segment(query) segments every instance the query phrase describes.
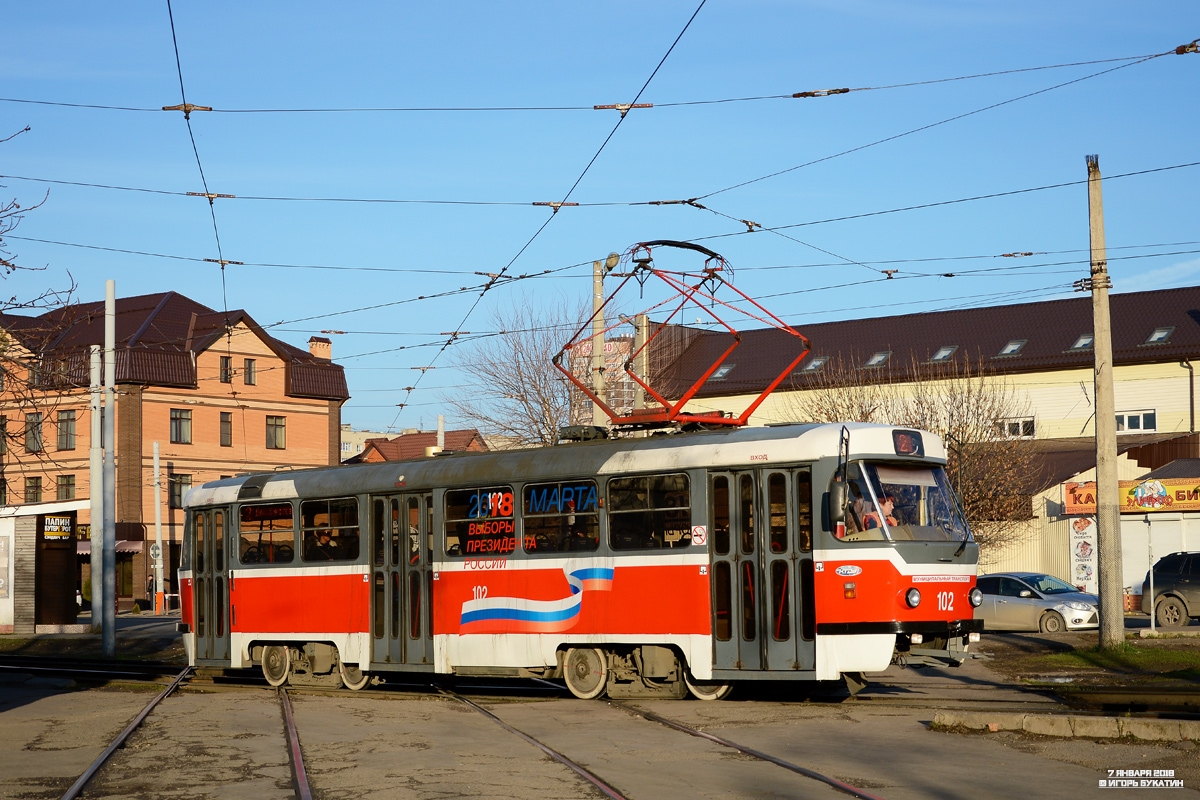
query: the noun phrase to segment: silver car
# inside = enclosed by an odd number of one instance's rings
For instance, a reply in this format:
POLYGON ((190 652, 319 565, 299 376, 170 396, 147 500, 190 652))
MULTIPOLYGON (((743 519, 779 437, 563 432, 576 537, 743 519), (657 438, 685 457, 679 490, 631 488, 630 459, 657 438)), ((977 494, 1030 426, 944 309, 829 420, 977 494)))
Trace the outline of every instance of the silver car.
POLYGON ((1081 591, 1056 577, 1039 573, 1014 572, 980 576, 976 584, 983 594, 983 602, 975 611, 975 618, 984 620, 985 630, 1040 631, 1047 633, 1098 628, 1098 597, 1081 591))

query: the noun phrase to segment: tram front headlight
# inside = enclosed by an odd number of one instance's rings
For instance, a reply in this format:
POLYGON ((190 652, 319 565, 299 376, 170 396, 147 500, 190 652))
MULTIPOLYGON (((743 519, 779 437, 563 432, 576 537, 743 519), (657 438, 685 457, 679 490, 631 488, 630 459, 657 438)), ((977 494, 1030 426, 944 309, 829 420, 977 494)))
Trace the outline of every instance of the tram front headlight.
POLYGON ((969 601, 972 607, 978 607, 982 604, 983 595, 980 589, 976 587, 971 589, 969 593, 969 601))
POLYGON ((920 591, 914 587, 907 590, 905 597, 906 604, 911 608, 917 608, 921 601, 921 596, 920 591))

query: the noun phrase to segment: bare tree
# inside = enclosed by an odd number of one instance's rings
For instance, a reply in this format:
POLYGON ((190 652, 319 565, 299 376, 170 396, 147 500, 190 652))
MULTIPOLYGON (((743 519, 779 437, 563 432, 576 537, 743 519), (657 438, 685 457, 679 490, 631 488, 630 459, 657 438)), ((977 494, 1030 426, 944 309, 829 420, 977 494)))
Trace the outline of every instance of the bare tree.
MULTIPOLYGON (((0 410, 20 414, 10 421, 8 412, 0 415, 0 456, 9 455, 0 459, 0 484, 4 481, 5 461, 32 465, 34 471, 43 471, 55 461, 43 439, 55 407, 76 403, 88 384, 86 371, 79 375, 60 354, 50 352, 53 345, 74 322, 69 305, 76 286, 68 274, 68 287, 48 288, 36 297, 10 297, 0 300, 0 410), (18 312, 33 312, 36 316, 27 316, 18 312)), ((41 269, 19 265, 4 238, 18 227, 26 214, 42 206, 47 201, 47 195, 37 202, 24 207, 16 197, 0 201, 0 269, 5 277, 19 270, 37 271, 41 269)), ((1 140, 0 144, 28 131, 27 127, 1 140)))
MULTIPOLYGON (((535 306, 531 297, 515 298, 510 307, 493 309, 490 321, 499 334, 479 341, 453 358, 453 364, 467 376, 470 388, 460 394, 445 395, 443 399, 464 419, 486 433, 508 437, 525 446, 557 444, 560 428, 590 419, 591 403, 551 364, 551 359, 570 339, 588 317, 582 304, 572 305, 565 297, 550 305, 540 302, 535 306)), ((570 355, 569 369, 586 376, 591 356, 570 355)))
POLYGON ((797 420, 809 422, 852 421, 883 423, 927 430, 939 434, 947 444, 949 475, 961 498, 964 511, 982 549, 991 550, 1019 540, 1028 534, 1032 495, 1044 487, 1036 486, 1041 460, 1030 437, 1010 436, 1008 426, 1016 420, 1020 434, 1020 420, 1028 416, 1028 405, 1004 376, 987 369, 984 362, 965 358, 943 364, 911 363, 908 369, 874 373, 859 368, 853 356, 847 360, 830 360, 817 373, 808 375, 786 395, 785 410, 797 420))

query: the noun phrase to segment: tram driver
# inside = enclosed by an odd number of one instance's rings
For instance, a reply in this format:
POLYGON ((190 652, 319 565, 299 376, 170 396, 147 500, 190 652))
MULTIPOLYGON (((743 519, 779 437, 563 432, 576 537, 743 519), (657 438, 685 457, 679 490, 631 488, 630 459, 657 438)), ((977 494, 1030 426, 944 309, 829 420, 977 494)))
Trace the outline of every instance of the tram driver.
POLYGON ((316 531, 314 538, 308 542, 305 559, 310 561, 337 560, 337 547, 332 541, 332 531, 328 528, 321 528, 316 531))

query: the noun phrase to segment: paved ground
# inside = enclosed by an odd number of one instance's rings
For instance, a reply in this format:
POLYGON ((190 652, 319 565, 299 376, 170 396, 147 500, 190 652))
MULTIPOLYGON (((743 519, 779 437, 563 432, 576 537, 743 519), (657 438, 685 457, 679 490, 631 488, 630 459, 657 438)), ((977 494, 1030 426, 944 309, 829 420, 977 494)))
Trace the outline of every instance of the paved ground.
MULTIPOLYGON (((1020 692, 999 669, 1004 652, 1042 651, 1087 642, 1087 634, 1008 634, 984 638, 1000 661, 973 661, 957 670, 887 670, 855 698, 772 685, 742 686, 730 700, 716 703, 652 701, 639 706, 840 779, 888 800, 939 798, 1079 798, 1095 796, 1109 770, 1169 770, 1189 788, 1172 792, 1173 797, 1200 797, 1200 749, 1192 743, 1064 739, 1006 731, 992 733, 933 730, 928 726, 939 707, 1016 707, 1051 710, 1053 698, 1020 692)), ((292 694, 296 718, 316 798, 585 798, 599 795, 578 776, 476 712, 441 697, 368 691, 355 695, 292 694)), ((482 701, 504 720, 602 774, 630 798, 833 798, 832 790, 780 768, 667 728, 600 701, 585 702, 564 696, 533 698, 514 693, 482 701)), ((292 798, 279 703, 266 689, 187 693, 169 700, 116 756, 87 796, 147 798, 292 798)), ((0 680, 0 798, 57 798, 150 698, 149 692, 126 689, 67 690, 0 680)), ((171 652, 175 617, 119 616, 117 645, 120 652, 171 652)), ((40 641, 41 648, 95 646, 86 636, 40 641)))

